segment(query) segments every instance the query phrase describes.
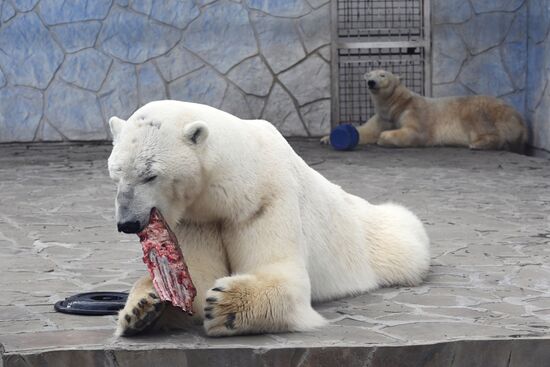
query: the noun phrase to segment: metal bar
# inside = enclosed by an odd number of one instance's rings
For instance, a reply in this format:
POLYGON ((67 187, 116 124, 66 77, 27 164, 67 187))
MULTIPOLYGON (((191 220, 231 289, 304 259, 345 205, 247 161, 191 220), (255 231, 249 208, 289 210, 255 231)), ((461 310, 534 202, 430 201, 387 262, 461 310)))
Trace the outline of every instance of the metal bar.
POLYGON ((424 57, 425 63, 424 67, 425 73, 424 77, 425 91, 425 96, 432 97, 432 54, 431 49, 432 43, 431 20, 431 0, 423 0, 424 18, 423 16, 424 24, 424 38, 425 42, 424 51, 424 57))
POLYGON ((374 113, 372 102, 369 98, 366 83, 362 75, 369 70, 383 68, 401 76, 404 84, 413 91, 431 96, 431 75, 432 71, 430 17, 430 0, 331 0, 331 102, 331 122, 332 128, 342 122, 363 123, 374 113))
POLYGON ((341 49, 348 48, 366 49, 381 48, 398 48, 421 47, 426 48, 426 41, 405 41, 383 42, 377 42, 355 41, 351 42, 349 41, 337 40, 336 47, 341 49))
POLYGON ((338 25, 339 18, 338 11, 338 0, 332 0, 330 9, 331 27, 331 98, 331 129, 336 127, 339 123, 339 69, 338 65, 339 59, 337 43, 339 30, 338 25))

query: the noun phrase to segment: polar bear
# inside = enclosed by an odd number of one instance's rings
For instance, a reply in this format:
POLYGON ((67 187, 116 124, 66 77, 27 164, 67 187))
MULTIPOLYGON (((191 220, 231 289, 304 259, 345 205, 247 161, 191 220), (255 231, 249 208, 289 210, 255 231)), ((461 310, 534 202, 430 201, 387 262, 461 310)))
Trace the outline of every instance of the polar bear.
MULTIPOLYGON (((407 89, 400 81, 399 77, 385 70, 374 70, 365 75, 369 92, 375 107, 375 115, 358 128, 360 144, 376 143, 382 146, 398 147, 435 146, 447 145, 454 146, 467 146, 472 149, 504 149, 522 153, 528 138, 528 133, 521 116, 515 109, 494 97, 486 96, 478 96, 431 98, 421 96, 407 89)), ((328 143, 330 137, 323 137, 321 142, 328 143)))
POLYGON ((178 238, 198 293, 193 304, 195 319, 160 301, 148 275, 138 280, 131 290, 126 304, 119 314, 117 334, 127 336, 147 329, 178 328, 202 320, 206 332, 210 337, 252 333, 312 330, 328 322, 312 308, 311 302, 334 299, 369 291, 381 286, 418 284, 429 269, 429 240, 423 225, 415 215, 403 207, 392 203, 373 205, 358 197, 347 193, 308 166, 294 151, 272 124, 262 120, 244 120, 206 105, 167 100, 152 102, 139 109, 126 121, 114 117, 108 122, 115 142, 107 164, 111 178, 117 183, 116 218, 119 231, 136 234, 148 223, 150 210, 154 207, 159 209, 178 238))

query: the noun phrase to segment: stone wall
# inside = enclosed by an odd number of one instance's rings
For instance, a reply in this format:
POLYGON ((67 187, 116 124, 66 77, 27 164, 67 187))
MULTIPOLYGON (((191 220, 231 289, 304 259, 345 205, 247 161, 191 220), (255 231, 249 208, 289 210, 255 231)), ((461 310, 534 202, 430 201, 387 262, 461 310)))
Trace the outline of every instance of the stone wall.
POLYGON ((329 0, 171 0, 155 2, 151 0, 91 0, 74 1, 54 0, 0 0, 0 142, 23 141, 101 140, 110 138, 105 122, 113 114, 125 119, 136 109, 149 101, 168 98, 206 103, 245 118, 264 118, 274 123, 287 136, 318 136, 327 132, 330 126, 330 31, 329 0))
POLYGON ((550 1, 546 0, 529 0, 529 12, 528 47, 529 53, 527 71, 527 83, 528 89, 526 106, 528 119, 530 122, 532 134, 532 141, 534 146, 540 148, 550 151, 550 1))
POLYGON ((433 48, 433 95, 437 97, 455 95, 485 94, 501 97, 513 105, 523 114, 525 113, 527 56, 527 0, 433 0, 432 36, 433 48))
MULTIPOLYGON (((106 121, 112 114, 126 119, 135 109, 151 100, 169 98, 207 103, 244 118, 264 118, 272 122, 287 136, 318 136, 328 132, 330 125, 330 0, 170 0, 159 2, 148 0, 100 0, 74 1, 52 0, 0 0, 0 142, 23 141, 100 140, 109 139, 106 121)), ((532 144, 550 150, 550 59, 550 1, 543 0, 432 0, 433 96, 485 94, 501 97, 513 105, 525 116, 532 130, 532 144)))
POLYGON ((525 118, 530 127, 531 135, 530 142, 535 147, 550 150, 550 87, 547 87, 550 79, 550 0, 432 0, 433 18, 433 96, 485 94, 501 97, 519 110, 525 118))

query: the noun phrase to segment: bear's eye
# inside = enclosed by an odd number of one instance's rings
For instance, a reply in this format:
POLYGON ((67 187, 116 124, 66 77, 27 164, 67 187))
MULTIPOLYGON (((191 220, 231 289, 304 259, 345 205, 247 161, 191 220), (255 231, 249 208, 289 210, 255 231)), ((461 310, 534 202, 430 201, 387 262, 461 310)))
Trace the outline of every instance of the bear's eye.
POLYGON ((381 76, 380 74, 381 78, 385 78, 385 74, 381 74, 381 76))
POLYGON ((154 176, 151 176, 143 180, 145 181, 142 182, 147 183, 151 182, 157 178, 157 175, 152 175, 154 176))

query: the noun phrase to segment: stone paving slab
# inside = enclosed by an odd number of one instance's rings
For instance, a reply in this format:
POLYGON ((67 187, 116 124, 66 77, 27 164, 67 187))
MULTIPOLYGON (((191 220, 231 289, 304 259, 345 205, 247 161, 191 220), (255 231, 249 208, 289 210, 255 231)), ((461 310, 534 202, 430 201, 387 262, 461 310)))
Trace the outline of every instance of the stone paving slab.
POLYGON ((432 267, 426 283, 417 287, 387 288, 356 297, 316 305, 316 309, 333 322, 328 326, 315 332, 208 339, 200 329, 124 339, 113 338, 115 317, 70 316, 53 312, 53 302, 78 292, 101 290, 126 291, 145 270, 140 257, 141 250, 136 237, 118 234, 114 222, 114 186, 107 177, 106 160, 111 148, 106 145, 58 145, 0 146, 0 316, 0 366, 46 366, 77 365, 137 366, 169 364, 173 366, 258 365, 304 366, 541 366, 550 364, 550 160, 501 152, 480 152, 451 148, 397 150, 369 147, 346 153, 336 152, 313 141, 291 141, 300 155, 317 170, 350 192, 377 204, 389 200, 402 203, 415 211, 426 225, 432 241, 432 267))

